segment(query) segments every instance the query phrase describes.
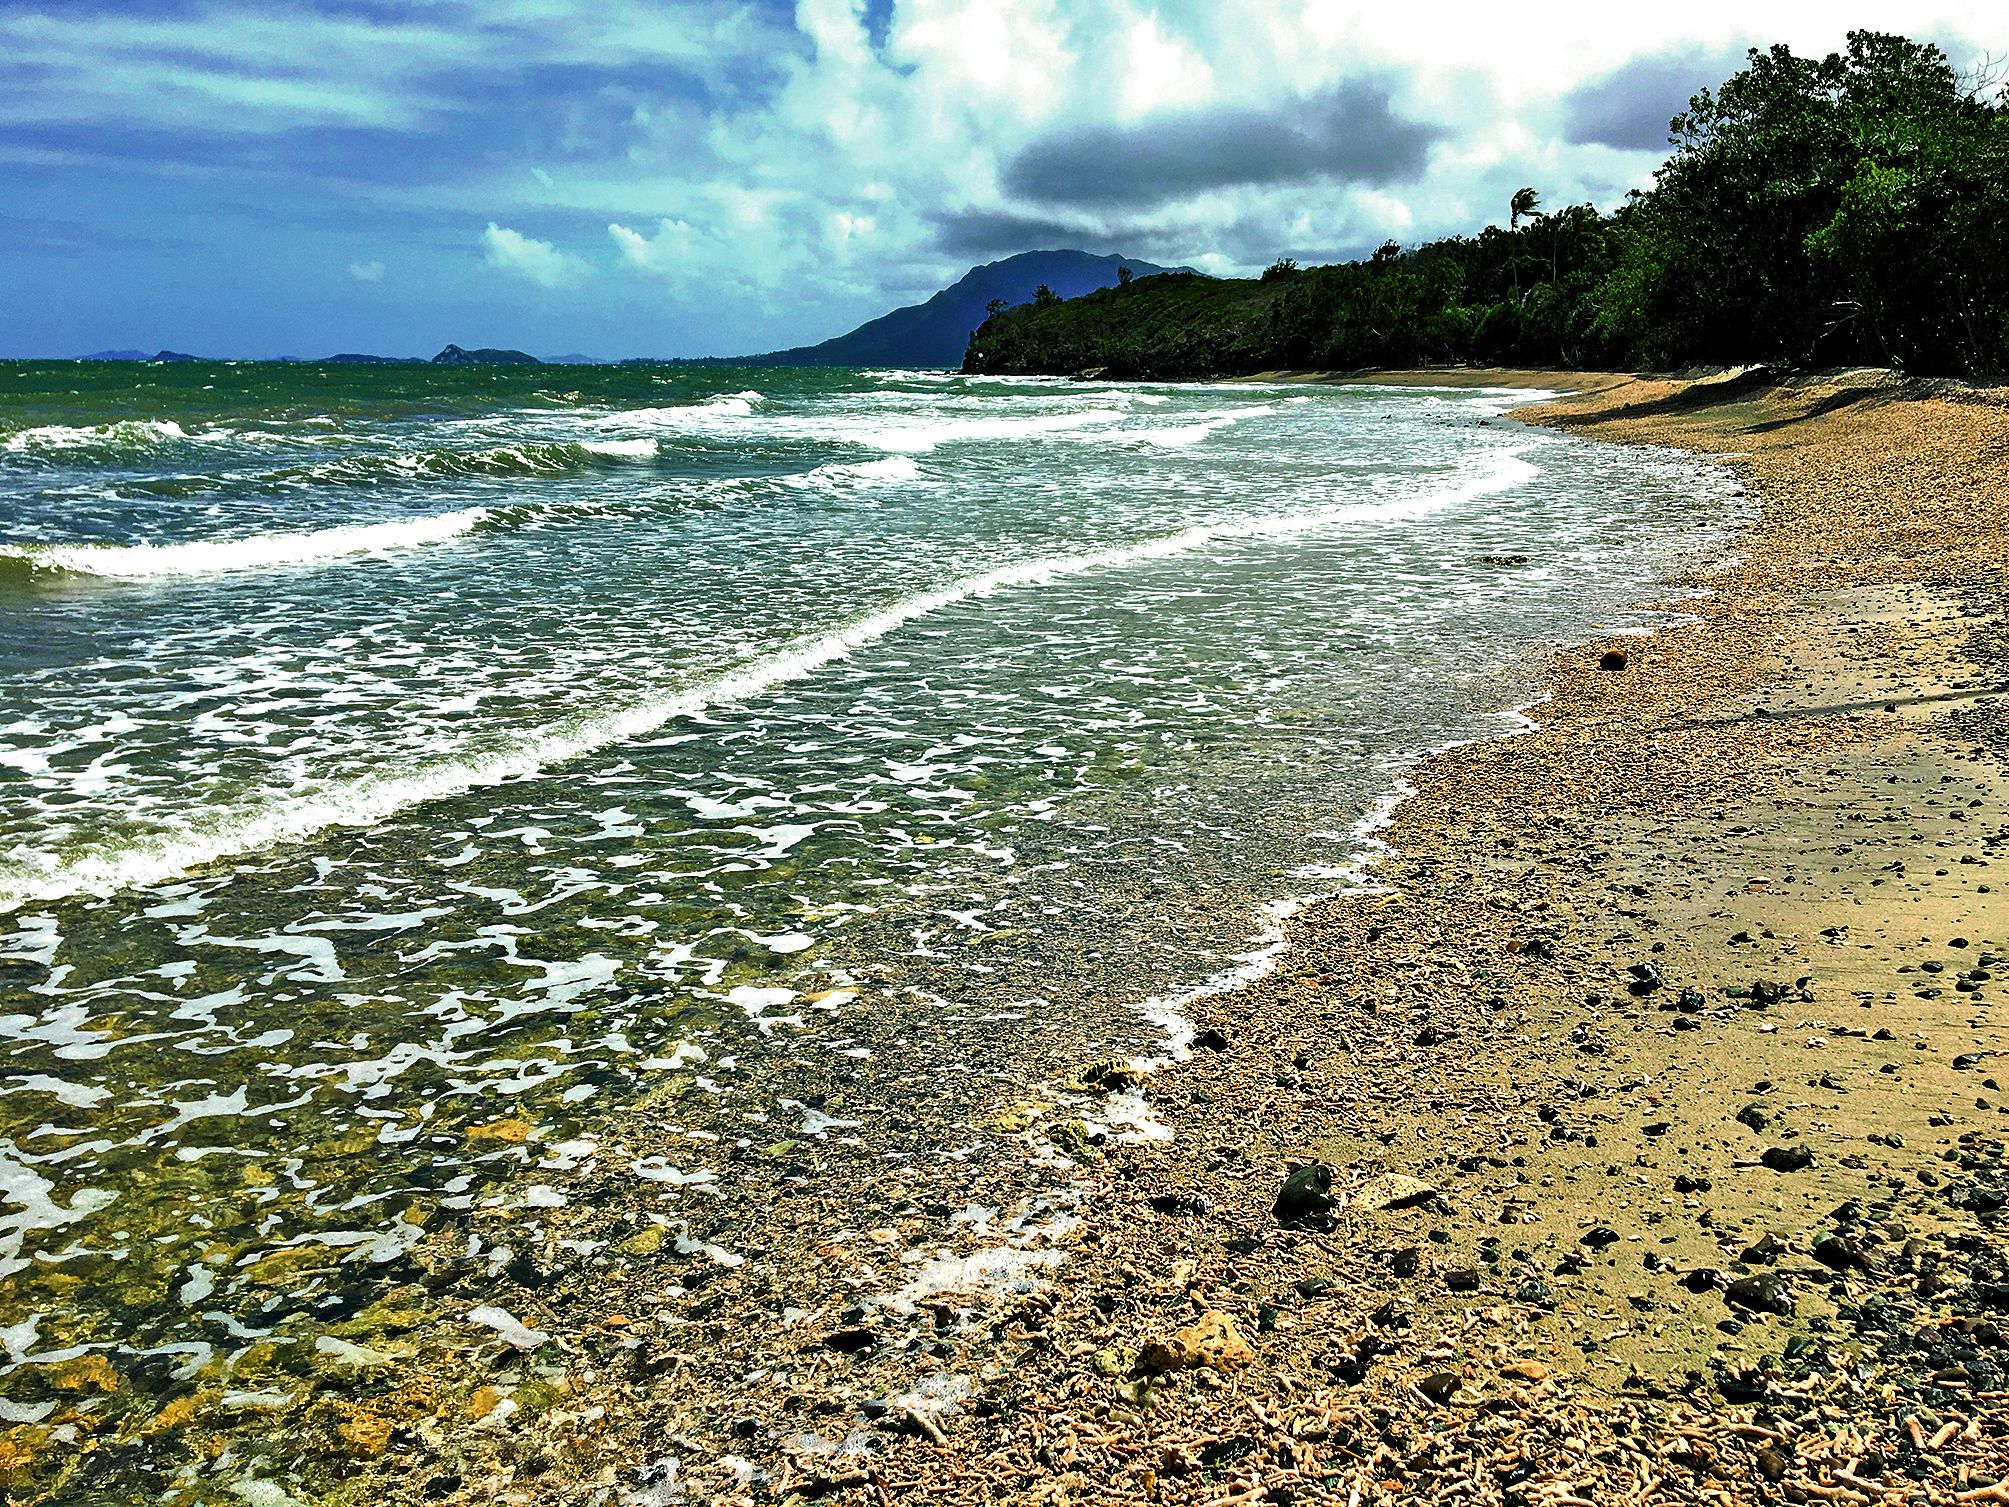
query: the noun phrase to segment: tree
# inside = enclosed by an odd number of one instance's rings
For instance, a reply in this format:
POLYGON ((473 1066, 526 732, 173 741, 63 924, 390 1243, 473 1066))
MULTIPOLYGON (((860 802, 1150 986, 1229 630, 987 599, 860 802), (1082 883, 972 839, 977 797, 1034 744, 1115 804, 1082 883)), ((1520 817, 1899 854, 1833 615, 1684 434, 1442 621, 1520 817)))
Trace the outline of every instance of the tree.
POLYGON ((1132 282, 1134 274, 1130 267, 1123 265, 1119 265, 1116 275, 1118 285, 1126 287, 1132 282))
POLYGON ((1045 307, 1061 301, 1058 296, 1046 283, 1040 283, 1034 291, 1033 302, 1037 307, 1045 307))
POLYGON ((994 316, 1007 307, 1006 301, 1001 298, 993 298, 986 304, 986 311, 988 315, 994 316))
MULTIPOLYGON (((1539 205, 1539 198, 1533 187, 1524 187, 1515 191, 1510 200, 1510 233, 1517 231, 1520 218, 1534 215, 1539 205)), ((1515 300, 1520 299, 1519 266, 1519 252, 1515 249, 1510 252, 1515 300)))

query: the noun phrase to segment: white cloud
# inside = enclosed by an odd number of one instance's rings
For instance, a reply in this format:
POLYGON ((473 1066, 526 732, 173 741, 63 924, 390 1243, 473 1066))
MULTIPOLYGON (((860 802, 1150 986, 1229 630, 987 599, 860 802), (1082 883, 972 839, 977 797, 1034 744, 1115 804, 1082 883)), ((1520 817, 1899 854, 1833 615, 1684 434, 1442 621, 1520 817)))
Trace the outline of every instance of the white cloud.
POLYGON ((359 282, 372 283, 381 282, 385 275, 385 264, 379 260, 359 260, 349 263, 347 270, 349 277, 359 282))
POLYGON ((591 270, 583 259, 559 249, 550 242, 534 239, 490 220, 483 235, 488 265, 523 277, 539 286, 552 289, 574 285, 584 280, 591 270))

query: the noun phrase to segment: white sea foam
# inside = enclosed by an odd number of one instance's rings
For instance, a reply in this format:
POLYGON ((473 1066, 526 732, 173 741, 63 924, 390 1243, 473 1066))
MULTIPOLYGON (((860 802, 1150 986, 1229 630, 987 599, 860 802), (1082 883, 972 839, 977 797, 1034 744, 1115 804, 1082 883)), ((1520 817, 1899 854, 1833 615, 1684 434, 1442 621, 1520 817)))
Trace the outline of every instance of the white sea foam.
POLYGON ((750 417, 757 406, 765 401, 761 393, 749 390, 738 393, 718 396, 698 403, 669 406, 635 408, 601 416, 606 422, 647 427, 680 428, 702 425, 716 420, 750 417))
POLYGON ((444 541, 470 532, 493 516, 489 508, 473 507, 448 513, 376 524, 347 525, 309 532, 279 533, 161 545, 58 544, 0 546, 0 559, 22 560, 32 572, 130 580, 201 576, 288 566, 313 565, 355 555, 377 554, 444 541))
POLYGON ((659 442, 652 438, 644 437, 624 440, 580 441, 581 449, 597 454, 627 458, 651 458, 658 454, 659 442))
POLYGON ((888 452, 909 454, 929 452, 944 444, 991 440, 1007 440, 1063 432, 1117 422, 1124 416, 1116 410, 1105 408, 1021 418, 948 418, 865 428, 845 432, 840 436, 888 452))
POLYGON ((788 484, 818 490, 834 491, 856 483, 915 482, 922 476, 918 465, 909 455, 895 454, 874 461, 830 463, 801 474, 784 478, 788 484))
POLYGON ((408 808, 525 778, 600 749, 645 737, 680 717, 756 697, 849 656, 915 620, 999 591, 1038 586, 1078 574, 1178 556, 1224 542, 1286 538, 1349 524, 1403 521, 1516 485, 1537 473, 1516 451, 1502 451, 1458 484, 1402 498, 1279 516, 1227 520, 1093 551, 1021 561, 967 576, 934 590, 915 594, 836 628, 800 637, 770 653, 663 695, 570 720, 503 748, 297 791, 246 808, 213 812, 202 825, 105 852, 79 854, 29 853, 0 868, 0 915, 33 901, 82 893, 100 895, 160 881, 222 857, 304 839, 331 828, 373 826, 408 808))
POLYGON ((0 447, 12 452, 61 451, 88 448, 139 448, 168 441, 188 438, 187 431, 178 423, 168 420, 122 420, 101 425, 79 426, 52 425, 31 427, 8 434, 0 447))
POLYGON ((1167 448, 1183 448, 1200 442, 1216 431, 1230 426, 1246 418, 1272 414, 1277 410, 1271 405, 1259 404, 1232 410, 1216 411, 1195 416, 1189 423, 1159 427, 1122 430, 1111 436, 1121 442, 1167 448))

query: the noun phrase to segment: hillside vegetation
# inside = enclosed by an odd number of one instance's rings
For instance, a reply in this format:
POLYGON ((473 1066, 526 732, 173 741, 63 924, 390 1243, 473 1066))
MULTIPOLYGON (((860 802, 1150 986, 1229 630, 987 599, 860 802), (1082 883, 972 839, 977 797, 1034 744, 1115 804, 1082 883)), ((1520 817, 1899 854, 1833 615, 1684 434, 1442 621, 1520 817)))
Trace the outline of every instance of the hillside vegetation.
POLYGON ((1658 367, 1766 361, 1800 365, 1870 362, 1925 373, 1974 375, 2009 370, 2009 101, 1996 83, 1959 76, 1938 48, 1893 35, 1855 31, 1845 52, 1811 60, 1780 46, 1750 52, 1746 67, 1670 122, 1671 153, 1650 188, 1607 215, 1586 204, 1543 213, 1533 189, 1515 195, 1508 226, 1404 249, 1391 242, 1365 261, 1303 269, 1281 261, 1256 281, 1167 274, 1071 299, 1044 298, 996 312, 972 336, 963 365, 968 372, 1065 373, 1099 369, 1112 376, 1147 377, 1470 362, 1565 367, 1658 367))

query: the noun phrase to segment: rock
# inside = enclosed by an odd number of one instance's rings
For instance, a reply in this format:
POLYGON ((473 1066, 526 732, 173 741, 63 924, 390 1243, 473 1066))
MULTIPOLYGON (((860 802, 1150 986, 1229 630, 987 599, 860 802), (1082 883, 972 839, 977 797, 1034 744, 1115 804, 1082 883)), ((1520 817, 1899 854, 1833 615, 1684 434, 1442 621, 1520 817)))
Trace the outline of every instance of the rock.
POLYGON ((1875 1275, 1875 1264, 1867 1251, 1853 1239, 1844 1235, 1828 1235, 1816 1241, 1812 1248, 1812 1256, 1823 1264, 1837 1271, 1856 1271, 1868 1275, 1875 1275))
POLYGON ((44 1374, 50 1390, 67 1393, 97 1393, 110 1394, 117 1391, 119 1383, 118 1373, 106 1357, 93 1351, 58 1363, 44 1374))
POLYGON ((1726 1302, 1735 1309, 1791 1316, 1795 1310, 1794 1300, 1784 1278, 1775 1272, 1743 1278, 1731 1283, 1725 1290, 1726 1302))
POLYGON ((1077 1163, 1088 1164, 1101 1161, 1102 1154, 1095 1144, 1095 1138, 1086 1123, 1077 1118, 1057 1121, 1047 1127, 1047 1140, 1061 1153, 1077 1163))
POLYGON ((1242 1368, 1254 1362, 1254 1352, 1228 1316, 1217 1311, 1210 1311, 1172 1335, 1169 1340, 1154 1340, 1144 1346, 1134 1369, 1137 1374, 1193 1369, 1204 1367, 1224 1371, 1242 1368))
POLYGON ((1148 1075, 1134 1063, 1125 1059, 1110 1058, 1093 1062, 1081 1069, 1076 1080, 1081 1087, 1111 1092, 1118 1092, 1136 1088, 1146 1081, 1148 1075))
POLYGON ((1197 1217, 1209 1213, 1212 1208, 1211 1201, 1203 1196, 1191 1193, 1162 1193, 1151 1196, 1147 1202, 1154 1211, 1168 1215, 1197 1217))
POLYGON ((1610 1227, 1601 1225, 1590 1230, 1580 1237, 1580 1243, 1599 1251, 1621 1240, 1621 1236, 1610 1227))
POLYGON ((1230 1044, 1226 1035, 1218 1029, 1210 1028, 1198 1033, 1193 1040, 1194 1047, 1217 1052, 1227 1051, 1230 1044))
POLYGON ((1420 1248, 1412 1246, 1401 1249, 1395 1252, 1390 1259, 1391 1270, 1397 1278, 1409 1278, 1415 1276, 1420 1269, 1422 1254, 1420 1248))
POLYGON ((1469 1293, 1477 1291, 1480 1285, 1480 1275, 1476 1269, 1468 1268, 1451 1269, 1445 1273, 1445 1284, 1452 1293, 1469 1293))
POLYGON ((1628 667, 1629 661, 1627 654, 1623 651, 1614 649, 1605 652, 1600 658, 1599 667, 1602 671, 1612 672, 1623 671, 1628 667))
POLYGON ((1746 1264, 1768 1265, 1789 1253, 1789 1247, 1778 1235, 1769 1232, 1741 1252, 1738 1259, 1746 1264))
POLYGON ((1438 1198, 1439 1190, 1432 1184, 1414 1177, 1397 1173, 1387 1173, 1374 1178, 1357 1190, 1351 1200, 1352 1206, 1364 1212, 1377 1212, 1414 1207, 1438 1198))
POLYGON ((1501 1376, 1533 1383, 1538 1383, 1547 1379, 1551 1374, 1547 1367, 1538 1362, 1530 1360, 1518 1360, 1502 1366, 1500 1372, 1501 1376))
POLYGON ((1457 1373, 1448 1371, 1433 1374, 1420 1379, 1415 1384, 1418 1390, 1435 1405, 1442 1406, 1448 1405, 1463 1380, 1457 1373))
POLYGON ((1759 1159, 1761 1164, 1775 1171, 1783 1173, 1802 1170, 1812 1165, 1814 1158, 1810 1150, 1803 1146, 1771 1147, 1762 1152, 1759 1159))
POLYGON ((1718 1288, 1723 1282, 1723 1274, 1716 1269, 1704 1267, 1691 1270, 1681 1278, 1681 1285, 1692 1293, 1701 1294, 1718 1288))
POLYGON ((1664 982, 1663 974, 1653 962, 1642 961, 1630 965, 1628 971, 1630 978, 1628 989, 1635 997, 1642 997, 1661 988, 1664 982))
POLYGON ((826 1348, 845 1354, 857 1354, 873 1346, 877 1338, 872 1330, 862 1327, 849 1327, 835 1330, 826 1335, 823 1342, 826 1348))
POLYGON ((1335 1174, 1333 1168, 1323 1163, 1316 1162, 1309 1164, 1293 1165, 1273 1205, 1273 1216, 1283 1225, 1313 1225, 1330 1226, 1333 1213, 1340 1205, 1331 1191, 1335 1174))

